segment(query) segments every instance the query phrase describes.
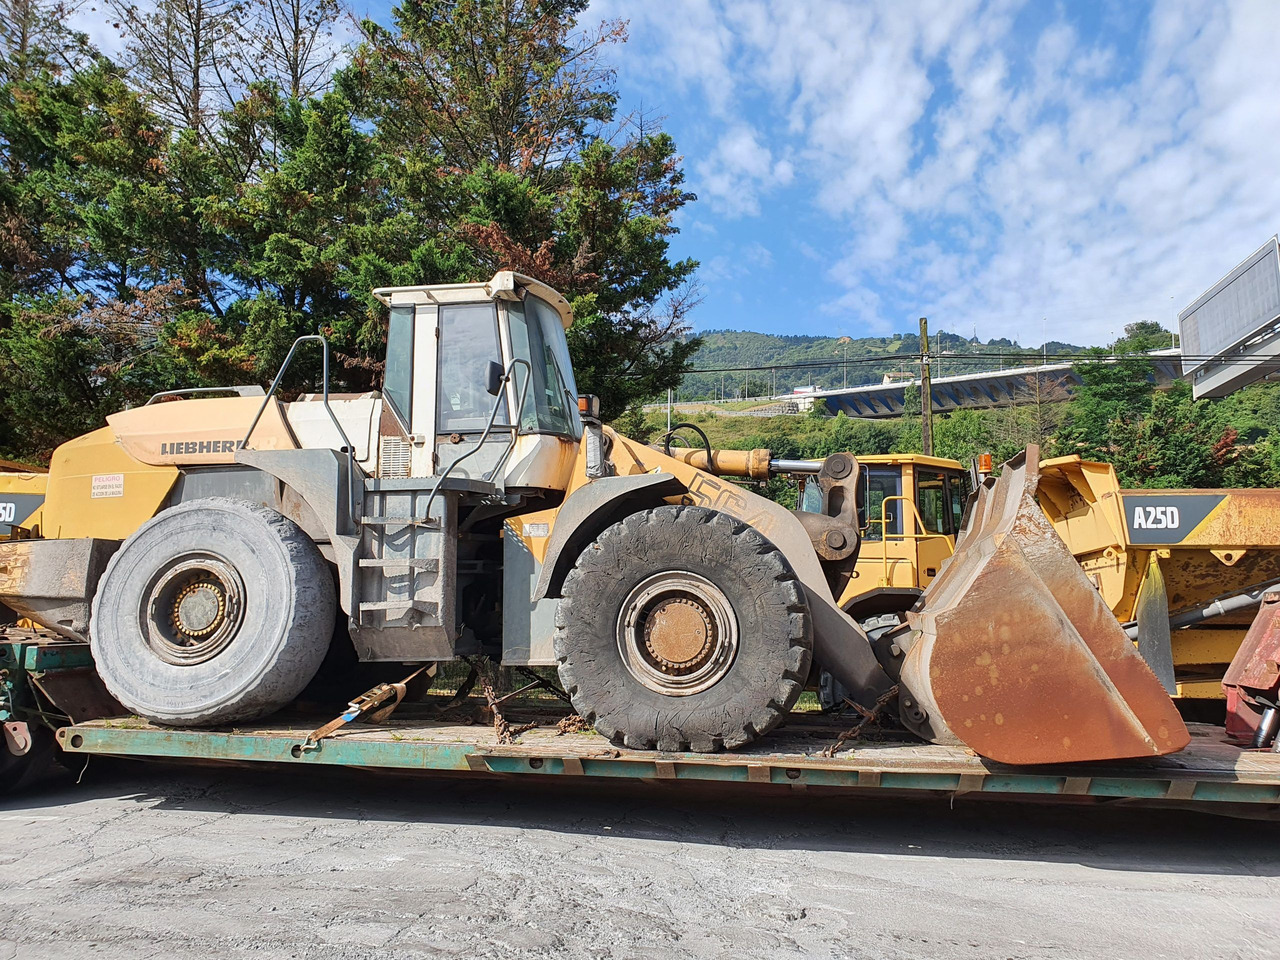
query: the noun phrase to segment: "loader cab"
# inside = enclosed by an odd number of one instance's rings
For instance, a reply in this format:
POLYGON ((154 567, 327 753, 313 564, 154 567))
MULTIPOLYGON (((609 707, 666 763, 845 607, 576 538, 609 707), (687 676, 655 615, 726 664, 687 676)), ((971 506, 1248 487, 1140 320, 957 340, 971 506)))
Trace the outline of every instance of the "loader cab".
MULTIPOLYGON (((943 562, 953 553, 970 489, 968 476, 959 462, 947 459, 908 454, 859 456, 863 488, 859 516, 861 543, 854 571, 841 597, 841 605, 858 616, 860 606, 868 616, 910 606, 909 600, 935 578, 943 562)), ((800 496, 800 509, 810 511, 822 509, 818 484, 806 481, 800 496)))
POLYGON ((382 478, 439 476, 453 465, 452 477, 492 481, 498 472, 505 487, 561 491, 566 485, 583 429, 565 331, 573 320, 568 301, 552 289, 528 277, 504 270, 485 283, 383 288, 373 294, 390 308, 377 474, 382 478))

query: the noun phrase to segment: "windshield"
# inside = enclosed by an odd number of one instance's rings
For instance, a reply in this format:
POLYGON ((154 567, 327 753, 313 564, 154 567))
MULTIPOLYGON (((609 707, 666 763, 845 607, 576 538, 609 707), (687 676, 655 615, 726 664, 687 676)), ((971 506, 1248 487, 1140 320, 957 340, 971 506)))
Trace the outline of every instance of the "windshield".
MULTIPOLYGON (((577 439, 581 436, 582 426, 577 407, 577 393, 564 330, 558 313, 549 304, 530 294, 522 301, 507 304, 513 356, 529 360, 532 370, 532 380, 529 384, 521 421, 522 431, 560 434, 577 439)), ((525 387, 526 370, 518 364, 514 372, 517 401, 525 387)))

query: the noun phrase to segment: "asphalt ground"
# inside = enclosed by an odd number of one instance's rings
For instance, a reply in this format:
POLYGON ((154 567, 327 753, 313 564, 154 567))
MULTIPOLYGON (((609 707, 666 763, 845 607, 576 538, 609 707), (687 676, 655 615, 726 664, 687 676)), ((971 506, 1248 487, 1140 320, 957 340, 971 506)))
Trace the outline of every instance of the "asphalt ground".
POLYGON ((968 798, 917 800, 818 795, 811 792, 689 792, 684 785, 600 784, 397 777, 354 771, 161 766, 93 758, 79 786, 62 782, 0 804, 0 960, 15 958, 446 958, 1024 958, 1280 958, 1280 824, 1129 807, 1051 807, 968 798))

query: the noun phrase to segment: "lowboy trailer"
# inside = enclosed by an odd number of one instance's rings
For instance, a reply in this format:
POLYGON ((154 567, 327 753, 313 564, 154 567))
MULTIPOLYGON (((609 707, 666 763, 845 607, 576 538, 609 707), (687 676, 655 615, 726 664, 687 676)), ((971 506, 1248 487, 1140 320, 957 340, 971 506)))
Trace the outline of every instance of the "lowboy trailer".
POLYGON ((296 705, 266 722, 240 728, 197 729, 161 727, 130 715, 74 722, 75 713, 124 712, 104 705, 102 690, 93 681, 88 645, 47 640, 27 631, 9 630, 0 640, 0 671, 10 715, 59 724, 50 731, 62 764, 78 770, 91 755, 156 761, 342 767, 476 777, 618 778, 687 786, 749 784, 781 790, 838 790, 872 795, 996 797, 1007 799, 1071 802, 1133 802, 1198 808, 1210 813, 1271 812, 1280 808, 1280 754, 1229 744, 1221 726, 1190 723, 1191 743, 1178 754, 1160 757, 1040 766, 1006 765, 982 758, 962 746, 922 743, 909 735, 886 733, 879 739, 839 739, 853 719, 822 713, 793 713, 774 735, 732 752, 657 752, 616 746, 589 730, 561 732, 556 723, 565 711, 525 701, 507 711, 510 724, 538 723, 506 743, 492 724, 439 717, 443 695, 430 695, 377 722, 348 722, 317 738, 334 721, 317 707, 296 705), (64 705, 73 716, 58 716, 64 705))

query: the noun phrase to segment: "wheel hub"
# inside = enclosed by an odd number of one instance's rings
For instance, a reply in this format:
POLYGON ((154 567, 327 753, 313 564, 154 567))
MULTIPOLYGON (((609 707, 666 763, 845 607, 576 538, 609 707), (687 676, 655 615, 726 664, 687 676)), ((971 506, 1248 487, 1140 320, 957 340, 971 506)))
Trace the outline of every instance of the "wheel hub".
POLYGON ((145 640, 161 659, 177 665, 189 665, 205 662, 224 650, 238 632, 244 609, 244 587, 238 572, 223 559, 210 554, 182 556, 171 563, 154 578, 146 596, 141 624, 145 640))
POLYGON ((668 696, 686 696, 706 690, 724 678, 735 660, 739 640, 736 614, 722 590, 705 577, 685 571, 669 571, 646 578, 632 590, 621 608, 617 633, 619 653, 629 673, 645 687, 668 696))
POLYGON ((670 672, 685 672, 699 665, 714 647, 715 629, 711 616, 705 608, 691 597, 672 597, 658 601, 652 608, 645 619, 645 645, 652 658, 670 672))
POLYGON ((193 637, 202 637, 215 630, 225 617, 226 599, 221 584, 210 580, 199 580, 191 583, 182 589, 176 601, 173 613, 173 625, 175 630, 193 637))

